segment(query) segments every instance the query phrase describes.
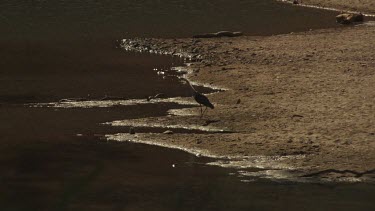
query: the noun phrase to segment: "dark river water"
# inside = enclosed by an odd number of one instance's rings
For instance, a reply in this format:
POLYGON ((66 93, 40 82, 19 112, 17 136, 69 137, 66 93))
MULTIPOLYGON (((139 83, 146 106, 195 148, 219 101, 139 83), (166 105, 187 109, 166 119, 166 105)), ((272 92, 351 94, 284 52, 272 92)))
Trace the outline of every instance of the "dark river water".
POLYGON ((60 39, 83 37, 91 39, 114 37, 116 38, 135 37, 189 37, 197 33, 201 33, 224 30, 242 31, 248 34, 259 35, 267 35, 319 28, 326 28, 335 26, 335 20, 333 16, 337 12, 332 12, 295 7, 270 0, 208 0, 204 1, 190 0, 78 0, 1 0, 0 7, 1 33, 3 37, 13 40, 17 38, 24 40, 29 39, 41 40, 50 39, 62 40, 60 39))
POLYGON ((189 96, 189 90, 174 77, 162 77, 153 69, 166 70, 183 63, 182 59, 165 56, 126 52, 116 47, 116 40, 131 37, 190 37, 195 34, 225 30, 241 31, 249 35, 268 35, 322 28, 338 27, 334 21, 335 12, 296 7, 268 0, 162 0, 0 0, 0 189, 0 210, 183 210, 375 210, 373 198, 375 191, 374 184, 322 184, 279 182, 260 179, 249 183, 242 183, 235 170, 203 165, 211 159, 197 157, 180 151, 138 144, 110 142, 103 140, 103 135, 126 132, 127 128, 105 126, 100 123, 116 120, 166 115, 169 109, 183 107, 174 103, 165 103, 97 108, 74 108, 68 109, 40 107, 30 107, 28 103, 39 103, 54 102, 64 98, 100 99, 106 96, 116 96, 124 99, 143 98, 158 93, 165 93, 166 97, 189 96))

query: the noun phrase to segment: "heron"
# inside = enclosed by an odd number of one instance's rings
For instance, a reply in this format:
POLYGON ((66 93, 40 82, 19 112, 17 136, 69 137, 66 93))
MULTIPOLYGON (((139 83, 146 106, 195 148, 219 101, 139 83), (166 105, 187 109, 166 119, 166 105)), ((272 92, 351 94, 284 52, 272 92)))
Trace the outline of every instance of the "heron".
POLYGON ((193 94, 192 95, 196 102, 200 105, 200 110, 201 116, 202 118, 207 108, 209 108, 214 109, 214 105, 210 102, 208 98, 204 95, 195 90, 193 86, 191 85, 190 81, 185 78, 182 78, 180 79, 188 83, 190 87, 193 94), (202 111, 202 105, 206 107, 204 111, 202 111))

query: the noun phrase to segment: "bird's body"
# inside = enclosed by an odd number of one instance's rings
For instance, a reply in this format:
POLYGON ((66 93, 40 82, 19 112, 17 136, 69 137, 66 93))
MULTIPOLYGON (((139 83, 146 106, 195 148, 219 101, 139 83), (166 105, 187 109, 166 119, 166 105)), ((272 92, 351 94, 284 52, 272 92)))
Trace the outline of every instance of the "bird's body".
POLYGON ((212 109, 214 109, 214 105, 210 102, 208 98, 202 94, 198 92, 194 92, 193 96, 196 102, 197 102, 202 105, 203 105, 212 109))
POLYGON ((209 100, 206 96, 196 91, 194 88, 187 79, 183 78, 180 78, 185 81, 189 84, 189 85, 192 91, 193 98, 194 98, 197 103, 199 103, 200 106, 204 105, 206 108, 203 112, 201 106, 201 115, 202 117, 205 111, 206 111, 207 107, 213 109, 214 109, 214 106, 209 100))

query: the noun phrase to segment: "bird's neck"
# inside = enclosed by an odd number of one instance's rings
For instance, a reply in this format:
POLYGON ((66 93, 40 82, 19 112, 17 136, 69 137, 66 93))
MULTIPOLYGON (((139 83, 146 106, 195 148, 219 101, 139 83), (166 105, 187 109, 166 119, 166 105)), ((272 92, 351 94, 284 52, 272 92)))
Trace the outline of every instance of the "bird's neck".
POLYGON ((197 92, 193 86, 189 83, 190 86, 192 90, 192 92, 197 93, 197 92))
POLYGON ((185 79, 184 79, 188 84, 190 86, 191 90, 193 96, 196 96, 198 93, 192 85, 189 80, 185 79))

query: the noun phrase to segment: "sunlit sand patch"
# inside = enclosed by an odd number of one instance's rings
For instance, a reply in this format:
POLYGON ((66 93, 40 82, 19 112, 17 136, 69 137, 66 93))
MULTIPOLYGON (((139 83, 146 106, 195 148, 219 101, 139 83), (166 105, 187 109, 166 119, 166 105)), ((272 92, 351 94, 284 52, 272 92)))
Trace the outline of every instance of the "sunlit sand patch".
POLYGON ((171 109, 167 111, 169 115, 178 116, 195 116, 199 115, 198 112, 194 111, 193 111, 190 109, 171 109))
POLYGON ((209 132, 217 132, 222 133, 227 132, 231 132, 229 129, 213 127, 214 126, 203 126, 191 124, 192 125, 176 124, 169 124, 167 120, 165 123, 159 123, 157 119, 147 118, 145 119, 139 119, 125 120, 121 120, 104 123, 102 124, 105 124, 113 126, 120 126, 141 127, 161 128, 170 129, 180 129, 193 130, 197 130, 209 132))
POLYGON ((192 68, 188 65, 186 66, 184 66, 172 67, 171 70, 175 71, 178 73, 183 73, 183 76, 177 77, 180 78, 185 78, 189 80, 191 84, 195 86, 199 86, 212 89, 216 91, 226 91, 230 89, 220 86, 216 86, 211 84, 203 83, 202 83, 195 81, 190 80, 189 75, 191 75, 193 72, 192 68))
POLYGON ((110 135, 106 135, 105 138, 109 141, 117 141, 122 142, 126 141, 128 142, 145 144, 163 147, 180 150, 193 154, 197 156, 204 156, 218 158, 220 157, 210 153, 209 151, 201 149, 188 147, 184 147, 184 146, 179 144, 165 143, 152 140, 146 136, 153 135, 149 133, 147 134, 136 134, 122 133, 118 133, 116 134, 110 135))
POLYGON ((268 179, 276 181, 301 182, 319 182, 317 183, 332 182, 352 183, 361 182, 374 182, 374 178, 370 176, 358 177, 351 175, 345 174, 339 174, 333 175, 332 173, 325 175, 321 175, 317 177, 305 177, 306 169, 301 169, 282 162, 285 161, 299 159, 303 159, 307 156, 302 155, 291 156, 253 156, 245 157, 240 160, 236 160, 236 158, 232 158, 228 160, 219 160, 211 162, 206 165, 212 165, 219 166, 227 168, 233 168, 238 169, 237 173, 239 178, 245 182, 249 182, 256 181, 256 179, 268 179))
POLYGON ((239 160, 234 158, 227 160, 219 160, 212 162, 206 164, 211 165, 218 166, 226 168, 233 168, 238 169, 238 177, 247 179, 241 179, 245 182, 257 181, 255 179, 257 178, 288 181, 297 181, 301 182, 304 181, 300 179, 298 174, 296 174, 297 168, 285 163, 284 161, 295 159, 302 159, 306 156, 300 155, 294 156, 245 156, 239 160))
POLYGON ((343 177, 339 178, 322 178, 321 180, 325 182, 340 182, 349 183, 366 182, 372 182, 369 180, 367 180, 363 178, 351 177, 343 177))
POLYGON ((254 178, 258 178, 274 180, 283 181, 302 182, 308 182, 308 179, 306 178, 301 178, 296 175, 297 174, 292 171, 280 169, 276 169, 278 170, 270 170, 250 171, 239 171, 239 174, 245 178, 252 178, 255 182, 254 178))
POLYGON ((318 171, 303 175, 303 177, 311 179, 314 179, 319 178, 320 181, 327 182, 338 182, 351 183, 362 182, 375 183, 375 170, 371 170, 362 172, 358 172, 353 170, 347 170, 329 169, 325 169, 327 170, 318 171))
POLYGON ((181 105, 197 105, 196 102, 192 101, 193 100, 188 100, 185 98, 161 98, 159 99, 153 99, 148 101, 147 99, 140 99, 118 100, 96 100, 74 101, 75 100, 68 101, 54 102, 48 103, 44 103, 30 104, 31 107, 45 107, 66 108, 101 108, 119 106, 123 106, 140 105, 145 104, 168 103, 175 103, 181 105))
POLYGON ((303 155, 294 155, 292 156, 247 156, 241 157, 244 159, 238 160, 220 160, 213 162, 207 164, 210 165, 214 165, 229 168, 239 168, 243 169, 248 168, 269 169, 276 169, 295 170, 295 167, 283 163, 283 161, 289 160, 302 159, 306 157, 303 155))

